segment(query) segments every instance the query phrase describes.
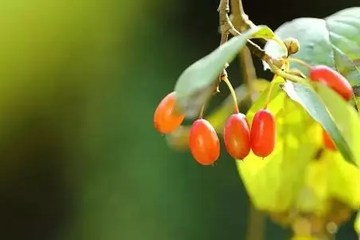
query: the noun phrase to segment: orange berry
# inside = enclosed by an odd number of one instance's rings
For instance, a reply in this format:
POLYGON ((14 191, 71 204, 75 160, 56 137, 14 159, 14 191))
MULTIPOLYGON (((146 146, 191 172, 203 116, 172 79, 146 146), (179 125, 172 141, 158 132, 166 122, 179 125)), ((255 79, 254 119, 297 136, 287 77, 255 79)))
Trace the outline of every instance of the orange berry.
POLYGON ((181 124, 184 119, 184 114, 180 114, 175 112, 175 103, 176 105, 175 96, 175 92, 171 92, 164 98, 162 100, 159 104, 155 111, 154 116, 154 125, 155 127, 160 133, 165 134, 170 133, 177 129, 181 124))
POLYGON ((253 119, 250 134, 250 141, 251 149, 253 150, 254 154, 260 157, 265 157, 272 153, 273 149, 274 150, 276 138, 276 127, 275 120, 272 114, 268 110, 264 109, 258 111, 255 115, 253 119))
POLYGON ((335 151, 336 151, 336 147, 333 141, 326 131, 323 129, 322 133, 324 146, 329 149, 335 151))
POLYGON ((223 134, 225 146, 228 152, 233 158, 238 159, 243 159, 249 154, 250 150, 250 132, 249 127, 244 114, 240 113, 236 113, 231 115, 228 119, 225 125, 223 134))
POLYGON ((341 74, 329 67, 324 65, 320 65, 313 67, 310 71, 310 78, 313 82, 314 81, 322 82, 342 96, 346 101, 350 100, 353 94, 353 91, 351 86, 349 82, 341 74))
POLYGON ((192 125, 190 130, 189 143, 191 153, 195 160, 199 163, 203 165, 210 165, 214 163, 219 157, 220 153, 220 146, 219 139, 215 130, 212 126, 207 120, 203 119, 197 119, 192 125))

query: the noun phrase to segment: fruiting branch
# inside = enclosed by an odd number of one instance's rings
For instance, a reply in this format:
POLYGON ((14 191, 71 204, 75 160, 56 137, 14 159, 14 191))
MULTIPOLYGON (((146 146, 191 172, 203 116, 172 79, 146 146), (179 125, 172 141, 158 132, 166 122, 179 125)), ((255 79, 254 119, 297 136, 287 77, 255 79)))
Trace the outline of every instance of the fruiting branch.
MULTIPOLYGON (((220 25, 221 31, 222 33, 226 32, 231 34, 235 36, 242 34, 235 28, 230 19, 228 15, 229 11, 230 11, 229 4, 229 0, 220 0, 220 3, 218 8, 220 25)), ((270 65, 275 65, 280 68, 284 62, 280 59, 274 59, 270 56, 262 49, 256 44, 250 40, 247 40, 247 44, 246 45, 254 55, 261 59, 270 65)), ((240 12, 240 4, 239 6, 239 14, 240 12)))
MULTIPOLYGON (((161 101, 154 114, 154 126, 162 134, 166 134, 168 143, 172 146, 178 148, 187 147, 196 161, 202 165, 212 165, 219 159, 220 153, 219 135, 222 133, 226 150, 231 157, 238 160, 243 159, 249 160, 255 156, 247 158, 251 150, 253 155, 263 159, 266 157, 275 158, 282 152, 287 150, 287 133, 295 137, 296 144, 304 150, 308 146, 303 144, 302 132, 309 134, 316 133, 313 128, 310 133, 306 130, 317 122, 328 127, 329 133, 322 129, 322 138, 323 144, 311 150, 317 152, 309 155, 308 162, 319 158, 325 149, 337 151, 336 144, 346 160, 351 159, 351 149, 347 152, 343 140, 336 136, 337 128, 325 123, 332 114, 324 108, 331 105, 331 99, 323 98, 324 104, 319 106, 319 100, 314 98, 316 93, 308 90, 312 81, 315 89, 319 89, 319 96, 322 97, 319 85, 313 82, 319 82, 326 85, 335 91, 346 101, 354 100, 358 104, 355 96, 360 94, 360 87, 353 87, 341 74, 327 66, 312 66, 301 60, 288 57, 299 51, 299 42, 295 39, 289 38, 282 41, 272 34, 268 39, 275 40, 286 50, 286 54, 278 59, 267 55, 265 51, 249 39, 246 46, 240 51, 239 57, 243 62, 242 71, 246 74, 244 78, 247 84, 234 90, 226 74, 227 63, 218 77, 219 82, 223 81, 227 84, 231 94, 218 109, 204 120, 203 116, 204 106, 203 104, 199 118, 192 123, 191 127, 181 125, 186 115, 176 111, 174 92, 169 94, 161 101), (239 103, 250 99, 252 86, 259 88, 256 81, 251 81, 256 78, 251 53, 260 58, 270 66, 271 71, 275 76, 267 93, 263 110, 258 108, 257 104, 262 104, 263 98, 254 105, 255 109, 251 109, 247 116, 239 112, 239 103), (300 124, 280 125, 281 130, 277 131, 276 111, 270 112, 278 107, 287 114, 286 105, 292 102, 297 102, 304 105, 304 110, 311 114, 307 117, 301 115, 300 124), (283 103, 275 103, 275 108, 267 108, 272 96, 278 93, 277 83, 285 80, 301 83, 296 88, 288 89, 286 84, 283 89, 288 96, 283 103), (300 63, 310 69, 308 76, 295 69, 290 69, 290 62, 300 63), (274 152, 278 135, 282 138, 277 144, 283 145, 274 152), (287 130, 300 127, 293 132, 287 130), (252 116, 251 128, 248 122, 252 116), (298 94, 298 99, 294 98, 294 93, 298 94), (331 135, 335 136, 335 140, 331 139, 331 135), (310 101, 303 101, 309 97, 310 101), (253 117, 254 110, 258 109, 253 117), (291 94, 289 90, 294 90, 291 94), (237 112, 229 115, 233 111, 237 112)), ((231 9, 234 16, 230 19, 230 0, 220 0, 218 11, 221 30, 220 46, 227 42, 230 34, 236 36, 251 28, 256 27, 248 18, 243 9, 241 0, 231 0, 231 9)), ((280 214, 279 218, 285 218, 292 226, 295 237, 304 236, 328 239, 336 231, 328 230, 327 222, 331 220, 328 216, 317 219, 308 214, 301 216, 301 209, 295 208, 280 214)), ((246 239, 262 239, 264 223, 262 214, 251 207, 248 229, 246 239)), ((243 174, 244 180, 249 181, 256 180, 257 176, 245 179, 247 174, 243 174)), ((270 214, 277 216, 276 209, 271 209, 270 214)), ((302 110, 297 108, 294 116, 302 110)), ((313 139, 305 144, 314 144, 313 139)), ((324 154, 321 159, 328 158, 324 154)), ((290 154, 296 154, 296 149, 290 154)), ((257 193, 253 192, 255 199, 257 193)), ((348 206, 344 205, 348 212, 348 206)), ((212 79, 208 79, 213 84, 212 79)))

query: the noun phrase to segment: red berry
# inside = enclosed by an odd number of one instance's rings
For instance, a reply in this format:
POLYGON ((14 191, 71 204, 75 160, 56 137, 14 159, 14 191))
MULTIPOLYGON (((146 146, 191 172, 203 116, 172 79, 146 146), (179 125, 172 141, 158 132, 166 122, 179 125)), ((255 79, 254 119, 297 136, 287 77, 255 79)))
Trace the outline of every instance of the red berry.
POLYGON ((313 67, 310 71, 310 78, 312 81, 316 81, 321 82, 325 84, 331 88, 339 94, 346 100, 350 100, 353 94, 353 92, 352 88, 350 84, 341 74, 329 67, 324 65, 320 65, 313 67))
POLYGON ((199 164, 206 165, 210 165, 214 163, 219 157, 220 153, 220 145, 218 137, 216 131, 208 121, 204 119, 198 119, 192 124, 190 132, 189 140, 190 150, 192 155, 199 164))
POLYGON ((171 92, 164 98, 162 100, 159 104, 155 111, 154 116, 154 125, 155 127, 160 133, 165 134, 169 133, 175 130, 179 127, 184 119, 184 114, 180 114, 175 112, 175 92, 171 92))
POLYGON ((260 157, 265 157, 272 153, 273 149, 274 150, 276 138, 276 129, 275 120, 272 114, 267 110, 259 110, 254 116, 251 128, 250 135, 250 144, 254 154, 260 157))
POLYGON ((333 141, 326 131, 324 129, 322 133, 323 135, 323 142, 326 148, 330 149, 331 150, 336 151, 336 147, 333 141))
POLYGON ((249 154, 250 150, 250 132, 249 127, 244 114, 238 113, 231 115, 228 119, 225 125, 223 134, 225 146, 228 152, 233 158, 238 159, 243 159, 249 154))

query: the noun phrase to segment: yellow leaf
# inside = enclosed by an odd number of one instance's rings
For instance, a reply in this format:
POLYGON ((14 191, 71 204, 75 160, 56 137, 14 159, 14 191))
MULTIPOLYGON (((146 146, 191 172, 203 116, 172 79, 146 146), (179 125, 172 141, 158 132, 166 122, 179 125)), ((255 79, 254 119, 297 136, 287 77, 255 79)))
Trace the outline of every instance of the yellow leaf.
MULTIPOLYGON (((264 159, 256 156, 251 152, 248 157, 241 161, 237 161, 237 166, 246 188, 255 205, 258 209, 276 212, 280 212, 288 210, 294 204, 303 185, 305 170, 308 162, 313 158, 320 143, 320 138, 313 134, 317 129, 315 124, 299 105, 289 100, 283 92, 278 92, 268 106, 268 108, 275 116, 277 127, 277 140, 274 152, 264 159)), ((258 102, 248 113, 249 122, 251 122, 254 114, 258 109, 262 108, 263 104, 258 102)), ((265 101, 266 97, 259 97, 260 101, 265 101)), ((267 96, 267 90, 262 94, 267 96)))

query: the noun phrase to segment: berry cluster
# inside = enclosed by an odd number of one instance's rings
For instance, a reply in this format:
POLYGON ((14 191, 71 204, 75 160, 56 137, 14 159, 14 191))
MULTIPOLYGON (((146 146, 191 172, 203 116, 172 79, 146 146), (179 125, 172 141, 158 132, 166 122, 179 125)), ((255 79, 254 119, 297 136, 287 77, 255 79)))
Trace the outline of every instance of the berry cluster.
MULTIPOLYGON (((275 120, 272 114, 266 109, 259 110, 254 117, 251 126, 251 130, 244 114, 238 112, 236 107, 236 113, 229 116, 225 124, 223 134, 224 144, 229 155, 236 159, 244 159, 252 150, 255 155, 263 158, 271 154, 275 146, 276 132, 275 120)), ((189 136, 189 146, 191 154, 197 162, 203 165, 211 165, 220 157, 220 144, 218 136, 213 126, 206 119, 200 118, 192 123, 189 136)), ((154 115, 154 123, 155 127, 160 133, 165 134, 171 133, 179 127, 184 119, 184 115, 175 112, 175 93, 171 92, 160 103, 157 108, 154 115)))
POLYGON ((255 115, 252 122, 250 130, 247 120, 245 116, 241 113, 236 113, 230 116, 227 121, 224 128, 224 134, 223 134, 225 146, 228 152, 233 158, 238 159, 244 159, 249 153, 251 149, 255 155, 259 156, 264 158, 271 154, 275 146, 276 134, 276 129, 275 120, 273 116, 269 111, 265 109, 260 109, 255 115))
MULTIPOLYGON (((347 101, 351 99, 353 95, 353 91, 350 84, 341 74, 334 70, 326 66, 322 65, 318 65, 310 68, 310 80, 316 82, 320 82, 326 85, 331 88, 340 95, 347 101)), ((327 148, 335 151, 336 147, 334 143, 326 131, 323 129, 322 135, 323 139, 324 146, 327 148)))
MULTIPOLYGON (((252 151, 255 155, 263 158, 269 156, 274 150, 276 139, 276 125, 274 117, 266 108, 268 101, 263 109, 256 112, 250 127, 245 115, 239 112, 235 92, 225 74, 221 79, 227 84, 232 94, 235 106, 235 113, 228 117, 224 127, 223 134, 224 145, 229 155, 236 159, 242 160, 252 151)), ((189 148, 192 155, 197 162, 203 165, 211 165, 220 157, 220 142, 216 131, 212 125, 206 120, 202 118, 202 112, 200 117, 192 123, 189 136, 189 148)), ((185 117, 184 114, 176 110, 176 103, 175 92, 171 92, 161 101, 156 110, 154 116, 154 124, 156 129, 163 134, 168 134, 176 130, 182 123, 185 117)), ((309 79, 314 82, 320 82, 331 88, 348 101, 353 97, 353 91, 351 85, 341 74, 326 66, 320 65, 314 67, 307 65, 310 69, 309 79)), ((324 146, 329 149, 336 150, 336 146, 324 128, 322 134, 324 146)))

